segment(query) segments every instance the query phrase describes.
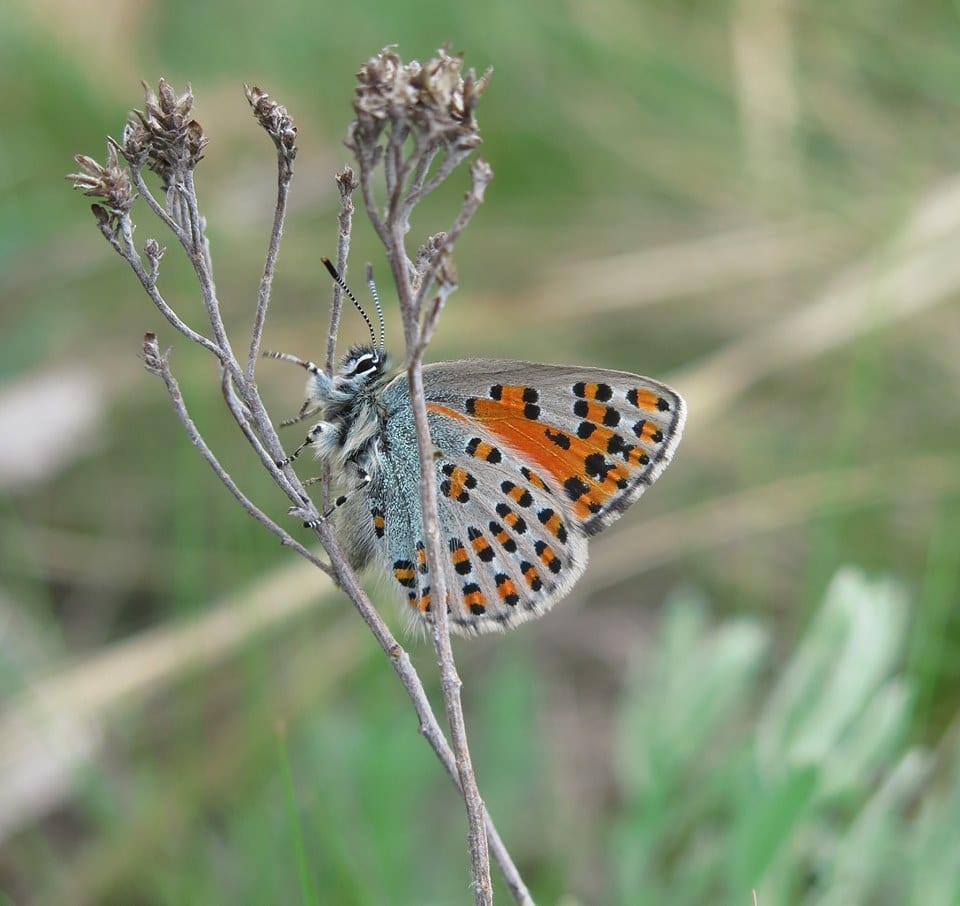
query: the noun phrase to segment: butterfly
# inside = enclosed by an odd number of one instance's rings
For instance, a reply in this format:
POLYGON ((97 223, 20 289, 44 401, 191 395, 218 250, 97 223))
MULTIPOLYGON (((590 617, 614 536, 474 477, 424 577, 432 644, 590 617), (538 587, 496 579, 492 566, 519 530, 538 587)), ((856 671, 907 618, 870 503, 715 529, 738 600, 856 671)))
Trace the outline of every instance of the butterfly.
MULTIPOLYGON (((614 522, 665 471, 680 441, 687 410, 681 395, 663 383, 628 372, 507 360, 475 359, 425 365, 423 374, 428 420, 436 453, 432 467, 438 490, 438 516, 443 545, 450 629, 464 635, 504 630, 543 614, 569 592, 588 564, 588 538, 614 522)), ((349 350, 332 376, 311 362, 286 353, 264 352, 265 356, 292 362, 307 370, 306 400, 293 423, 317 415, 303 443, 279 465, 287 465, 308 445, 345 487, 325 517, 337 513, 338 535, 355 569, 377 563, 399 588, 413 617, 428 621, 433 607, 421 516, 419 458, 406 371, 393 372, 385 350, 383 316, 371 275, 368 279, 380 318, 380 341, 375 340, 372 324, 329 260, 325 266, 361 312, 370 330, 371 342, 349 350)))

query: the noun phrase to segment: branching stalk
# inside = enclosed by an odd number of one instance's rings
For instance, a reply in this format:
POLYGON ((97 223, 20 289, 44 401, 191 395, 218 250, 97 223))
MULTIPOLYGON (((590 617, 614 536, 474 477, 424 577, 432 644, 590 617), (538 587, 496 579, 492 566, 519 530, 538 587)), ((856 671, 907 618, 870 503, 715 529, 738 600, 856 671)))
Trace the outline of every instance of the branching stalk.
MULTIPOLYGON (((258 291, 244 366, 237 360, 227 336, 213 279, 213 267, 193 175, 207 141, 198 122, 191 118, 193 95, 189 88, 179 97, 162 79, 156 92, 145 86, 145 110, 133 110, 121 142, 109 141, 106 165, 78 155, 81 171, 70 176, 74 185, 100 201, 92 206, 99 228, 112 247, 126 260, 153 303, 174 329, 218 359, 222 397, 238 426, 290 504, 291 514, 312 525, 330 560, 325 563, 276 524, 233 482, 192 421, 169 364, 152 333, 145 337, 144 356, 148 370, 163 381, 179 421, 197 449, 245 511, 282 542, 338 581, 388 658, 413 705, 422 733, 464 798, 475 903, 492 904, 489 858, 491 851, 517 903, 533 902, 482 801, 471 761, 460 694, 462 684, 452 655, 446 607, 433 608, 432 632, 451 741, 449 745, 413 664, 365 595, 329 523, 324 521, 291 466, 278 466, 285 453, 256 387, 255 373, 280 246, 296 149, 296 129, 286 109, 259 88, 245 88, 255 116, 277 148, 278 188, 270 240, 258 291), (193 265, 212 333, 209 338, 190 328, 161 295, 157 285, 163 249, 151 238, 144 247, 145 265, 133 243, 132 205, 139 196, 179 242, 193 265), (143 179, 144 166, 161 178, 167 204, 162 206, 143 179)), ((442 51, 426 64, 404 63, 388 49, 366 63, 359 75, 348 142, 357 162, 358 178, 348 166, 336 175, 341 198, 336 265, 341 275, 347 270, 355 189, 360 188, 365 210, 386 251, 400 306, 406 347, 407 369, 421 468, 420 490, 430 583, 438 602, 446 601, 443 571, 431 567, 444 559, 438 517, 434 456, 423 386, 423 358, 446 300, 458 287, 452 249, 481 202, 493 172, 480 160, 471 166, 471 186, 449 230, 428 238, 412 262, 404 244, 414 206, 443 182, 480 142, 473 111, 489 77, 462 72, 462 59, 442 51), (376 175, 382 169, 386 202, 382 215, 377 206, 376 175), (443 158, 431 177, 431 167, 442 150, 443 158)), ((324 362, 329 374, 333 368, 342 290, 336 285, 324 362)))

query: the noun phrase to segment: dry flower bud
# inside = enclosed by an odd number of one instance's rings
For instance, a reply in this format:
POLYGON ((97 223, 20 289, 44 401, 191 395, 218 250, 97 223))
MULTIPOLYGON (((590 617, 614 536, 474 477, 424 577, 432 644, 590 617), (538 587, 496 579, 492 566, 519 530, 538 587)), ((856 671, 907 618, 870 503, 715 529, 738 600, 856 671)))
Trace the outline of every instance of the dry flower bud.
POLYGON ((337 173, 335 178, 341 197, 346 198, 350 196, 359 186, 359 182, 352 168, 346 165, 342 170, 337 173))
POLYGON ((418 248, 415 265, 417 271, 424 274, 445 244, 447 239, 447 234, 444 230, 427 237, 427 240, 418 248))
POLYGON ((284 152, 287 158, 292 161, 296 154, 297 128, 285 107, 272 99, 267 93, 257 86, 245 86, 245 92, 248 100, 260 125, 268 132, 278 149, 284 152))
POLYGON ((144 244, 144 253, 147 258, 151 260, 155 260, 159 261, 162 257, 165 251, 165 249, 160 246, 158 241, 154 238, 148 238, 144 244))
POLYGON ((152 332, 146 332, 144 336, 142 351, 142 355, 145 367, 148 372, 157 375, 161 375, 166 364, 166 355, 160 353, 157 336, 152 332))
POLYGON ((130 121, 123 127, 121 151, 130 165, 138 169, 142 168, 147 163, 148 151, 146 145, 149 136, 147 132, 139 122, 130 121))
POLYGON ((69 174, 66 178, 72 182, 74 187, 82 190, 86 196, 102 199, 104 204, 93 205, 94 213, 100 223, 112 222, 115 226, 117 221, 128 213, 136 197, 127 170, 120 165, 115 144, 108 144, 106 165, 101 165, 95 160, 85 155, 76 155, 75 159, 80 168, 81 172, 69 174))

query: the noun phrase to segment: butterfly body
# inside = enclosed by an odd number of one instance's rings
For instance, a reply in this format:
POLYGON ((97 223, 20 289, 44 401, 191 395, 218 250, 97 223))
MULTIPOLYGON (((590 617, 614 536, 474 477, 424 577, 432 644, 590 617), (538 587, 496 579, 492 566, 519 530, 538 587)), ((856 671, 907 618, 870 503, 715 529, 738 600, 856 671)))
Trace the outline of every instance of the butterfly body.
MULTIPOLYGON (((504 629, 542 614, 570 590, 587 565, 587 538, 615 520, 659 475, 671 459, 684 425, 685 405, 676 392, 657 381, 624 372, 503 360, 467 360, 426 365, 423 374, 428 420, 436 453, 431 468, 438 491, 438 509, 451 628, 465 635, 504 629)), ((420 499, 421 472, 406 372, 391 374, 386 357, 374 346, 351 349, 333 378, 314 367, 307 383, 307 399, 299 417, 320 416, 306 441, 343 481, 344 494, 338 501, 338 528, 353 565, 379 564, 401 591, 412 614, 428 620, 433 606, 423 536, 420 499)))

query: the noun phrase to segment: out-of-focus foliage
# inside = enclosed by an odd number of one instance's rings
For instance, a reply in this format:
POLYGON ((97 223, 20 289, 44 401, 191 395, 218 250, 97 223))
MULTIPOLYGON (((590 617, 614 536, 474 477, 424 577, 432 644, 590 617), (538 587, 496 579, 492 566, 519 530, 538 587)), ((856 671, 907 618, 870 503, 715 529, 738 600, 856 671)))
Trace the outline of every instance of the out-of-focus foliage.
POLYGON ((784 663, 774 663, 769 634, 755 619, 733 619, 719 626, 710 626, 702 600, 680 593, 668 604, 654 656, 633 673, 624 701, 618 757, 623 796, 622 815, 615 821, 610 861, 617 903, 740 902, 754 888, 761 903, 951 904, 960 889, 960 868, 949 846, 960 814, 960 761, 952 744, 935 751, 911 743, 908 732, 916 706, 915 684, 903 675, 905 629, 910 612, 903 587, 846 570, 837 575, 800 643, 784 663))
MULTIPOLYGON (((755 885, 762 903, 956 903, 957 749, 960 665, 960 423, 956 410, 960 220, 957 148, 960 12, 944 3, 620 2, 584 4, 276 3, 15 3, 0 12, 0 655, 0 903, 467 902, 463 809, 425 744, 388 667, 342 601, 235 507, 177 428, 164 395, 136 358, 145 329, 168 341, 189 409, 238 482, 280 521, 286 510, 224 416, 215 368, 172 336, 97 232, 85 199, 63 181, 77 151, 99 158, 141 96, 139 82, 193 83, 197 114, 211 140, 197 175, 227 327, 240 339, 249 328, 273 209, 272 149, 250 116, 241 84, 259 84, 289 108, 300 130, 296 177, 265 341, 269 347, 315 357, 325 338, 329 283, 319 259, 336 248, 334 171, 344 163, 353 74, 368 56, 396 41, 404 57, 427 56, 446 40, 475 68, 496 70, 477 114, 496 179, 457 253, 461 288, 446 309, 429 357, 488 356, 589 363, 671 379, 691 400, 688 432, 667 475, 615 528, 591 541, 592 564, 576 593, 536 626, 458 647, 478 777, 491 811, 539 902, 747 902, 755 885)), ((154 235, 166 246, 163 289, 195 327, 204 323, 189 268, 146 212, 135 206, 138 243, 154 235)), ((301 403, 301 378, 264 365, 257 377, 279 421, 301 403)), ((410 242, 447 225, 466 183, 452 182, 417 213, 410 242)), ((384 258, 358 215, 349 278, 356 285, 368 258, 388 299, 384 258)), ((433 676, 429 648, 409 642, 424 675, 433 676)), ((347 314, 341 349, 366 329, 347 314)), ((388 308, 390 345, 398 349, 398 320, 388 308)))

